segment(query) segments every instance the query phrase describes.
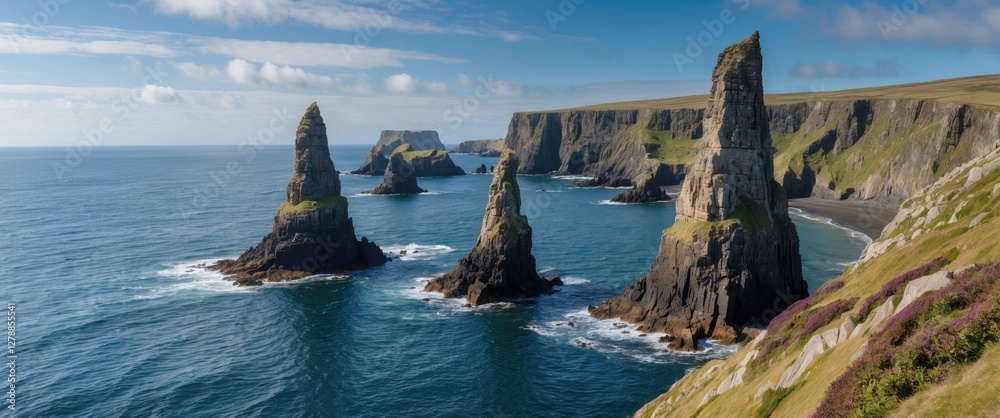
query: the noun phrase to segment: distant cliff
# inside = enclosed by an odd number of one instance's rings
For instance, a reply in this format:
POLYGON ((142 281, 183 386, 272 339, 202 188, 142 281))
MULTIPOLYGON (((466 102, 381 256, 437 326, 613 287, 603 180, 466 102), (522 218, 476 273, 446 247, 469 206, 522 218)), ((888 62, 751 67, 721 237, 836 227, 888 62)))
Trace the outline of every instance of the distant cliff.
POLYGON ((499 157, 504 149, 504 143, 502 138, 500 139, 488 139, 464 141, 450 151, 454 153, 473 154, 495 157, 499 157))
POLYGON ((401 145, 408 144, 416 151, 427 150, 447 150, 440 141, 438 133, 434 131, 400 130, 385 130, 381 132, 380 137, 374 148, 384 155, 391 155, 392 152, 401 145))
MULTIPOLYGON (((785 187, 792 198, 814 196, 831 199, 852 199, 896 206, 957 166, 1000 146, 1000 111, 988 105, 954 103, 949 100, 905 98, 891 99, 868 98, 874 96, 892 97, 891 92, 859 90, 842 92, 767 96, 767 115, 775 149, 775 176, 785 187)), ((548 173, 635 178, 642 174, 652 174, 661 185, 680 184, 687 164, 693 161, 695 147, 701 138, 704 109, 680 108, 675 106, 697 107, 693 97, 674 100, 610 104, 558 111, 514 113, 504 144, 521 156, 520 174, 544 174, 548 173)), ((917 85, 905 91, 907 97, 920 95, 917 85)))

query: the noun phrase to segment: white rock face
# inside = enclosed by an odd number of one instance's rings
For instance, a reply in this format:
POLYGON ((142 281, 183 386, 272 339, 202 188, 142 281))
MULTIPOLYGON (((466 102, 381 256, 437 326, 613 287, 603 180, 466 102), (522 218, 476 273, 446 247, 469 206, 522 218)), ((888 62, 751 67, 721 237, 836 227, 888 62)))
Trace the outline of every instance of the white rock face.
POLYGON ((839 344, 851 337, 854 330, 857 326, 857 323, 855 318, 851 316, 847 316, 839 329, 839 333, 838 337, 837 344, 839 344))
POLYGON ((985 218, 988 214, 989 213, 982 213, 979 215, 970 222, 970 228, 974 228, 980 225, 985 218))
POLYGON ((995 185, 993 190, 991 194, 991 197, 995 197, 999 195, 1000 195, 1000 184, 996 184, 998 185, 995 185))
POLYGON ((812 361, 827 349, 822 334, 818 334, 813 336, 806 344, 799 356, 784 372, 778 383, 778 388, 787 388, 793 385, 801 376, 812 361))
POLYGON ((948 285, 953 277, 953 273, 949 271, 941 271, 934 274, 915 279, 907 284, 904 291, 903 296, 893 314, 898 314, 922 295, 941 289, 948 285))
POLYGON ((889 298, 877 309, 869 315, 868 319, 864 322, 862 326, 855 329, 854 334, 863 333, 872 330, 878 330, 884 321, 893 315, 894 311, 894 306, 891 298, 889 298))

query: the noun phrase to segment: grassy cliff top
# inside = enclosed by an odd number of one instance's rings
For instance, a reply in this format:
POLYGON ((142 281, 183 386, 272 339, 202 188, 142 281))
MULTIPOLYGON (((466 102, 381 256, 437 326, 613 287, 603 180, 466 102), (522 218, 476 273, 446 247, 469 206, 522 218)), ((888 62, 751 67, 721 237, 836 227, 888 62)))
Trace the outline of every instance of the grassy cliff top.
MULTIPOLYGON (((1000 74, 971 77, 870 88, 825 92, 808 92, 764 95, 766 104, 775 105, 797 103, 820 100, 833 101, 842 101, 872 99, 918 99, 967 104, 1000 109, 1000 74)), ((704 109, 708 104, 708 94, 670 98, 601 104, 572 108, 547 111, 545 112, 558 112, 584 110, 628 110, 643 109, 664 110, 689 108, 694 109, 704 109)), ((523 113, 538 113, 536 112, 519 112, 523 113)))
POLYGON ((283 203, 278 209, 277 213, 279 214, 288 213, 297 214, 310 212, 328 208, 334 208, 346 210, 348 206, 348 202, 345 196, 330 196, 318 201, 304 201, 296 205, 292 205, 288 202, 283 203))

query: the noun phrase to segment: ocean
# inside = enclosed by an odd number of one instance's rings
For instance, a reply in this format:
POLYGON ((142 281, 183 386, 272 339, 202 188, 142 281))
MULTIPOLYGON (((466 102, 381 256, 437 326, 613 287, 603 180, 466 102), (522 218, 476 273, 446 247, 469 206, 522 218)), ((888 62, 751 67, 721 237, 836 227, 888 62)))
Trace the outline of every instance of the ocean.
MULTIPOLYGON (((575 178, 521 176, 522 208, 534 231, 534 253, 543 276, 560 275, 566 284, 551 296, 474 308, 421 291, 424 281, 446 272, 475 244, 487 198, 490 175, 419 179, 431 193, 414 196, 361 196, 381 182, 381 178, 341 175, 358 237, 366 236, 387 251, 407 250, 407 256, 341 281, 323 277, 243 289, 195 266, 210 261, 237 256, 268 233, 292 172, 293 147, 276 145, 257 150, 220 147, 97 147, 84 158, 67 160, 66 148, 0 148, 0 302, 15 304, 17 318, 16 417, 191 417, 452 416, 456 417, 571 416, 624 417, 659 395, 692 368, 735 351, 735 347, 707 343, 709 350, 695 354, 666 352, 656 333, 644 336, 632 327, 590 318, 585 309, 615 295, 649 269, 656 255, 661 231, 673 224, 674 204, 612 205, 607 201, 621 190, 569 188, 575 178)), ((799 230, 805 277, 813 291, 858 257, 868 240, 818 217, 792 216, 799 230)), ((368 146, 333 146, 331 152, 337 168, 346 173, 362 164, 368 146)), ((498 159, 453 154, 455 162, 468 171, 498 159)))

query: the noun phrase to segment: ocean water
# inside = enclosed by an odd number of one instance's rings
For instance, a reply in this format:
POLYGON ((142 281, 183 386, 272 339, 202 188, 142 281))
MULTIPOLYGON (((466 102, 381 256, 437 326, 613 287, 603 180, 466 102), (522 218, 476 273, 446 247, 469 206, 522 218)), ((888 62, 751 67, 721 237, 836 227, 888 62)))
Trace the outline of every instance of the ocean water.
MULTIPOLYGON (((714 345, 698 355, 665 352, 657 337, 588 317, 586 308, 618 293, 648 269, 656 254, 661 231, 673 222, 674 204, 605 205, 618 190, 569 188, 574 179, 537 176, 519 177, 524 210, 534 229, 534 254, 544 275, 560 275, 566 283, 557 293, 532 300, 474 308, 419 291, 424 281, 445 272, 476 243, 491 175, 422 179, 419 184, 433 193, 409 197, 359 195, 382 181, 379 177, 341 176, 357 231, 390 251, 408 250, 408 256, 341 281, 326 277, 254 288, 238 288, 196 265, 237 255, 267 234, 291 173, 292 147, 274 146, 252 153, 231 147, 98 148, 57 179, 53 163, 66 163, 66 149, 0 149, 0 301, 17 303, 17 417, 129 416, 189 417, 448 416, 627 416, 706 360, 727 356, 735 347, 714 345)), ((834 276, 858 256, 867 241, 824 220, 797 216, 805 273, 812 290, 834 276)), ((337 168, 350 172, 362 163, 367 146, 335 146, 332 153, 337 168)), ((467 171, 497 159, 458 155, 452 158, 467 171)))

